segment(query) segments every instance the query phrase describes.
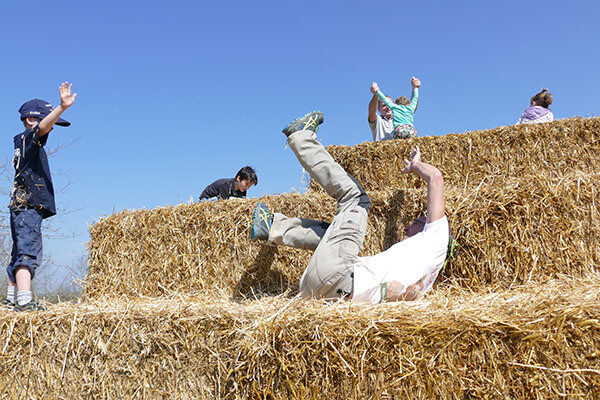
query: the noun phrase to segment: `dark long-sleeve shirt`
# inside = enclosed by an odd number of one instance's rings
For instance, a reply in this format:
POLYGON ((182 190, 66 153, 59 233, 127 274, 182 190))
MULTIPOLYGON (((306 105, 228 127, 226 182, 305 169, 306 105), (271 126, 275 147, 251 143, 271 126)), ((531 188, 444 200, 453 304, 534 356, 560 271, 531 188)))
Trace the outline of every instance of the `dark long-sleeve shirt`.
POLYGON ((201 194, 199 198, 200 200, 207 199, 215 197, 223 199, 227 199, 231 197, 246 198, 246 191, 240 191, 235 189, 235 185, 236 179, 232 178, 230 179, 220 179, 214 182, 206 187, 201 194))

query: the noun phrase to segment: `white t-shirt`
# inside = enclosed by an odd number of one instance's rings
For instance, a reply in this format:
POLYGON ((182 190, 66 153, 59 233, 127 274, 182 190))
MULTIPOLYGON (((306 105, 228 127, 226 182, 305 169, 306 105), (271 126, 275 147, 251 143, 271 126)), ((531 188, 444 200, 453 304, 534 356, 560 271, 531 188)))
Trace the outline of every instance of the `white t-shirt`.
POLYGON ((382 118, 379 114, 376 114, 376 120, 373 122, 369 122, 369 126, 372 132, 374 142, 375 141, 389 140, 393 139, 393 121, 391 118, 389 119, 382 118))
POLYGON ((431 288, 445 260, 449 238, 449 230, 447 217, 445 216, 431 223, 426 224, 423 231, 407 239, 395 244, 387 250, 371 257, 359 257, 359 261, 354 267, 354 285, 352 301, 378 303, 382 300, 381 295, 382 285, 387 282, 396 281, 404 286, 405 300, 413 300, 419 298, 431 288))

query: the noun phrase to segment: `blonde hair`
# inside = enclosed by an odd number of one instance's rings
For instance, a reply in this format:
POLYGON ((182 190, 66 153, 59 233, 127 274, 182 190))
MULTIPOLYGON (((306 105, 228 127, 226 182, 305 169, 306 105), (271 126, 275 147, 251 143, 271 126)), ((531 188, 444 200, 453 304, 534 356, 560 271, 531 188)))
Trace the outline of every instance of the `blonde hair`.
POLYGON ((408 106, 410 103, 410 102, 407 97, 404 96, 400 96, 395 100, 395 104, 400 105, 408 106))

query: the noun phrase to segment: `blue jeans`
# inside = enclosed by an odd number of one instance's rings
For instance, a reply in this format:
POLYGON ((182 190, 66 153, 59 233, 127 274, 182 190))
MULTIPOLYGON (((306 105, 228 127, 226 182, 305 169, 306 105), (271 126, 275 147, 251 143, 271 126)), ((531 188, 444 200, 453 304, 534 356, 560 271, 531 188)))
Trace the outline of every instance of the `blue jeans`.
POLYGON ((7 268, 7 274, 12 283, 16 283, 15 273, 18 268, 23 267, 27 267, 31 274, 31 278, 34 277, 36 268, 40 266, 43 256, 41 227, 43 216, 42 210, 32 209, 22 209, 16 210, 10 209, 10 215, 11 231, 13 242, 11 257, 11 261, 7 268))

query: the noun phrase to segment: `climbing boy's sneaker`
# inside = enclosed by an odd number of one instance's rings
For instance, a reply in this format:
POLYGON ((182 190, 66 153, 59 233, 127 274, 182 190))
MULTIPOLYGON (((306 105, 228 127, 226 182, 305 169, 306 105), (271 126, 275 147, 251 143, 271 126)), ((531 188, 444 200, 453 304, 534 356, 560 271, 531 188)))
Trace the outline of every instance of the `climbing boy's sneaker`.
POLYGON ((23 312, 42 311, 46 311, 47 309, 43 305, 39 303, 35 300, 32 300, 24 305, 19 305, 17 302, 14 306, 14 311, 19 312, 23 312))
POLYGON ((320 124, 322 124, 324 120, 324 116, 322 112, 318 111, 314 111, 306 114, 304 116, 296 119, 289 123, 282 131, 286 136, 290 136, 292 133, 303 130, 310 130, 316 133, 320 124))
POLYGON ((16 304, 6 298, 5 299, 2 303, 2 307, 12 310, 14 309, 15 305, 16 304))
POLYGON ((251 240, 254 241, 258 239, 263 240, 267 240, 269 236, 269 232, 271 228, 273 220, 273 213, 268 209, 264 203, 258 202, 255 208, 254 213, 253 221, 251 231, 251 240))

